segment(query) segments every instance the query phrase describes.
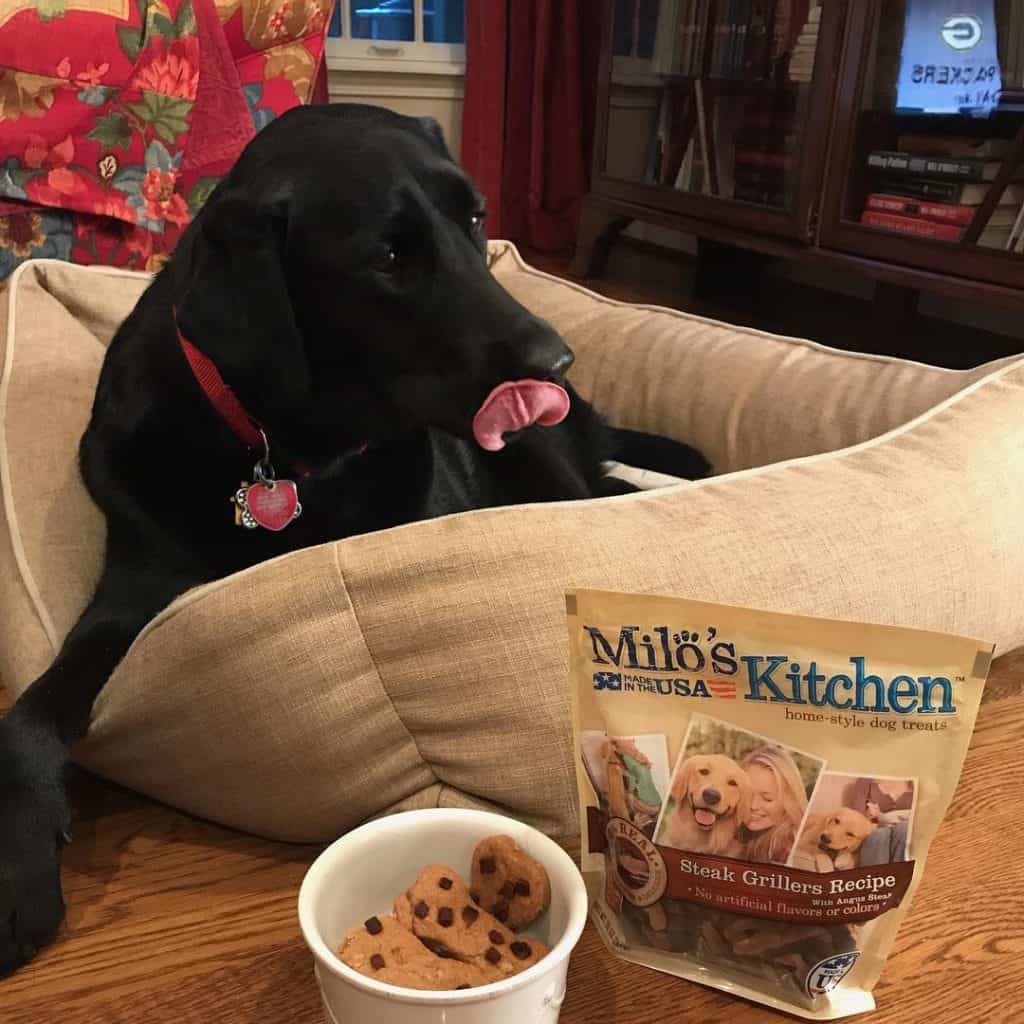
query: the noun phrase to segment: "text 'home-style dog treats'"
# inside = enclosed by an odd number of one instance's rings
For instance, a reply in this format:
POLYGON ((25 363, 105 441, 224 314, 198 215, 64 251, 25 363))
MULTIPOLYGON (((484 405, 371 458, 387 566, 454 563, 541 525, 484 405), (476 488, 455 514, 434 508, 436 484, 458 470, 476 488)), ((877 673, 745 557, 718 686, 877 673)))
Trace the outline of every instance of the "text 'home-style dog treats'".
POLYGON ((608 946, 622 957, 815 1020, 833 1019, 874 1008, 872 993, 922 871, 925 854, 953 795, 971 734, 993 650, 991 644, 946 634, 765 612, 672 598, 580 591, 567 595, 584 870, 595 922, 608 946))

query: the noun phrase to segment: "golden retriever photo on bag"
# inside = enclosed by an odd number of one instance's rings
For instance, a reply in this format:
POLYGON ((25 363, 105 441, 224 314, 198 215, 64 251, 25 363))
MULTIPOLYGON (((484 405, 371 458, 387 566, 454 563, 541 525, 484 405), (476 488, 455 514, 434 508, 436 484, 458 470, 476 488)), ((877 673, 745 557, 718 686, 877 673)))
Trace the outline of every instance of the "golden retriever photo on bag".
POLYGON ((659 844, 691 852, 785 864, 800 834, 809 797, 824 767, 823 761, 715 719, 695 714, 679 757, 655 839, 659 844))
POLYGON ((831 872, 909 860, 910 833, 916 787, 914 780, 827 773, 822 777, 812 799, 805 826, 790 862, 790 866, 820 872, 831 872))

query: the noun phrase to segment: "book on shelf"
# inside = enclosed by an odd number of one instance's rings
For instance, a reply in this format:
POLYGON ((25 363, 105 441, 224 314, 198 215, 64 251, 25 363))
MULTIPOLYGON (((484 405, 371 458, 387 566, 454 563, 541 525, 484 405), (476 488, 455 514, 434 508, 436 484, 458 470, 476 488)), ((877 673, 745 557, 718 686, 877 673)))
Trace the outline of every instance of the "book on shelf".
POLYGON ((773 11, 772 28, 771 58, 773 62, 778 60, 789 50, 791 23, 793 19, 793 0, 776 0, 773 11))
POLYGON ((982 232, 977 241, 977 245, 987 248, 1006 249, 1007 245, 1010 240, 1012 225, 1002 226, 992 226, 990 223, 982 232))
POLYGON ((686 5, 686 0, 665 0, 658 5, 651 59, 651 72, 658 75, 678 74, 681 69, 681 48, 683 24, 682 18, 686 5))
POLYGON ((967 138, 915 133, 905 133, 898 137, 896 149, 901 152, 958 158, 981 159, 993 158, 1000 159, 1005 158, 1013 148, 1010 140, 987 138, 967 138))
MULTIPOLYGON (((881 193, 873 193, 867 197, 866 205, 867 209, 907 216, 965 227, 971 223, 977 210, 977 206, 944 203, 926 202, 907 197, 881 193)), ((1014 223, 1019 209, 1014 203, 1004 203, 993 210, 986 227, 1011 227, 1014 223)))
POLYGON ((809 10, 808 19, 796 41, 791 53, 787 73, 790 80, 796 82, 810 82, 812 78, 818 41, 822 8, 816 5, 809 10))
POLYGON ((753 0, 751 17, 748 25, 742 67, 744 74, 757 78, 766 78, 770 73, 771 49, 771 25, 773 13, 773 0, 753 0))
POLYGON ((957 225, 940 223, 915 217, 910 217, 868 209, 862 213, 860 220, 862 224, 913 236, 944 241, 959 241, 965 229, 957 225))
MULTIPOLYGON (((960 226, 882 212, 875 210, 865 210, 861 216, 861 223, 873 227, 921 238, 950 242, 961 241, 965 228, 960 226)), ((976 243, 979 247, 1024 252, 1024 236, 1018 237, 1014 236, 1012 225, 988 225, 981 233, 976 243)))
POLYGON ((694 151, 695 147, 692 141, 687 147, 674 183, 674 188, 681 190, 688 190, 691 188, 694 176, 694 162, 695 158, 694 151))
POLYGON ((679 71, 682 75, 697 76, 703 74, 704 45, 711 9, 712 0, 683 0, 681 13, 677 16, 680 27, 679 34, 679 71))
POLYGON ((762 78, 768 75, 772 53, 771 35, 774 12, 772 0, 682 0, 676 19, 678 24, 676 49, 678 70, 684 75, 699 76, 705 73, 714 78, 736 79, 746 77, 762 78))
POLYGON ((1010 234, 1005 247, 1006 249, 1024 253, 1024 204, 1022 204, 1012 225, 1010 234))
POLYGON ((683 0, 678 16, 678 33, 674 63, 675 72, 686 75, 691 73, 692 65, 692 50, 697 29, 695 18, 696 6, 693 0, 683 0))
POLYGON ((672 16, 677 26, 674 47, 673 69, 679 74, 697 78, 706 73, 713 78, 766 78, 769 74, 772 60, 777 56, 775 38, 778 9, 791 7, 792 0, 679 0, 679 5, 672 16))
POLYGON ((868 165, 871 169, 897 174, 917 175, 939 179, 969 182, 989 182, 995 178, 1003 161, 939 156, 896 151, 875 150, 868 155, 868 165))
POLYGON ((735 5, 735 0, 731 0, 727 3, 720 0, 716 13, 716 18, 713 28, 713 35, 710 64, 710 73, 712 77, 722 77, 723 73, 724 57, 733 9, 735 5))
POLYGON ((697 29, 695 18, 695 3, 691 0, 683 0, 678 17, 678 36, 676 46, 677 55, 675 61, 675 65, 677 73, 686 75, 691 73, 692 50, 697 29))
MULTIPOLYGON (((907 177, 908 178, 881 178, 877 183, 879 192, 971 206, 977 206, 984 200, 989 188, 988 184, 967 183, 907 177)), ((1009 184, 1000 198, 1000 204, 1012 203, 1017 204, 1024 203, 1024 184, 1009 184)))

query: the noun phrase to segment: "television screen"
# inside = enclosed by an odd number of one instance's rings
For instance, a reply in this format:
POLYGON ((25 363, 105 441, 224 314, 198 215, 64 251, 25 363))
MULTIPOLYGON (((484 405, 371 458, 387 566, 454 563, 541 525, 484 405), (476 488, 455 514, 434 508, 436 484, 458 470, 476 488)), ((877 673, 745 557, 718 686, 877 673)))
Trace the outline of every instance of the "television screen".
POLYGON ((993 0, 907 0, 897 95, 897 110, 904 113, 964 114, 974 116, 988 116, 998 104, 1002 83, 997 51, 997 28, 993 0))

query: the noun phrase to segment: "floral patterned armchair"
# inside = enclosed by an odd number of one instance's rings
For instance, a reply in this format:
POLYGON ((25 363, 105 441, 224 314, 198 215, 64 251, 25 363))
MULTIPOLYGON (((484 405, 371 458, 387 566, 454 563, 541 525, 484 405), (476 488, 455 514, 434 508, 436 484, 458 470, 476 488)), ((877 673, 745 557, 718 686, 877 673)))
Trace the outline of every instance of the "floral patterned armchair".
POLYGON ((310 99, 322 63, 325 33, 332 0, 0 0, 0 279, 28 258, 43 257, 155 270, 166 260, 185 226, 254 133, 283 111, 310 99))

